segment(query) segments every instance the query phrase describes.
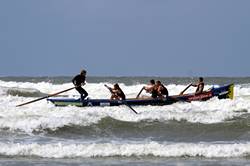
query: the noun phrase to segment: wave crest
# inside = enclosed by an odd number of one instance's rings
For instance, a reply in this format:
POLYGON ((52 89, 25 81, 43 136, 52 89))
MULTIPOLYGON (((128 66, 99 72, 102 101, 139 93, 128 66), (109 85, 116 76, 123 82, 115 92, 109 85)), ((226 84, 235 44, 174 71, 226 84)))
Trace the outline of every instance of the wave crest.
POLYGON ((148 143, 102 143, 80 144, 65 144, 61 143, 53 144, 43 144, 43 145, 34 143, 32 144, 7 144, 1 143, 0 155, 5 156, 21 156, 25 157, 30 156, 34 156, 44 158, 76 158, 105 157, 141 157, 145 156, 164 157, 201 157, 210 158, 233 157, 244 157, 249 156, 250 152, 250 142, 242 143, 222 143, 224 144, 216 143, 164 143, 150 142, 148 143))

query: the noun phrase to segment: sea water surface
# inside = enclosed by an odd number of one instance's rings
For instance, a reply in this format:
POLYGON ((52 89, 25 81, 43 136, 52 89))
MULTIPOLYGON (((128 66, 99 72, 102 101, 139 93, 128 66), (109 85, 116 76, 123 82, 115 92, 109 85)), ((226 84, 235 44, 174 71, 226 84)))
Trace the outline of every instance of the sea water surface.
MULTIPOLYGON (((71 77, 0 77, 0 164, 5 165, 104 165, 223 165, 246 165, 250 163, 250 81, 250 77, 238 78, 226 78, 214 77, 205 78, 206 85, 205 89, 231 83, 235 83, 235 96, 233 100, 227 99, 220 100, 213 98, 205 102, 177 103, 165 106, 136 106, 132 107, 140 114, 135 114, 127 106, 104 107, 76 107, 72 106, 62 107, 57 107, 45 100, 40 101, 17 108, 16 105, 67 89, 72 87, 71 77)), ((87 77, 87 83, 84 87, 88 92, 90 98, 109 98, 110 94, 103 84, 111 85, 118 82, 128 97, 135 97, 141 89, 152 78, 148 77, 87 77)), ((153 77, 153 79, 160 80, 167 86, 170 95, 175 95, 179 93, 191 82, 195 82, 197 78, 174 78, 153 77)), ((59 95, 79 96, 77 91, 72 90, 59 95)), ((186 92, 193 92, 195 88, 191 88, 186 92)), ((144 91, 141 95, 148 95, 144 91)))

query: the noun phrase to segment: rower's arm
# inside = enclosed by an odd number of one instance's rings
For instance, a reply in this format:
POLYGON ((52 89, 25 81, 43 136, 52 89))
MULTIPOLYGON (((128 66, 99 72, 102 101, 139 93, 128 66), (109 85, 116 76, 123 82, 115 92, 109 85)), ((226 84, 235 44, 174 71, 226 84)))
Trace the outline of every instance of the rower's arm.
POLYGON ((195 87, 199 86, 196 84, 191 84, 191 86, 195 87))

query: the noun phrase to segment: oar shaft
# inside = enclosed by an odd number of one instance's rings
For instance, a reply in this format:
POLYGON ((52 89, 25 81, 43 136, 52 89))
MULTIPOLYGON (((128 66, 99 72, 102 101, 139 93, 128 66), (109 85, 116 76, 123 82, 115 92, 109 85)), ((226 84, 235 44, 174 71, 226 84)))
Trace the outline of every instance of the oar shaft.
POLYGON ((142 88, 136 97, 137 99, 139 97, 142 92, 144 88, 142 88))
POLYGON ((125 105, 131 109, 135 114, 138 114, 138 112, 133 109, 131 105, 127 104, 127 102, 125 101, 123 101, 124 105, 125 105))
POLYGON ((34 102, 39 101, 43 99, 48 98, 48 96, 47 96, 37 99, 27 102, 26 102, 15 106, 17 107, 29 104, 34 102))
POLYGON ((39 98, 31 101, 29 101, 15 106, 17 107, 25 105, 38 101, 42 100, 49 97, 55 96, 61 93, 63 93, 70 90, 74 89, 76 87, 73 87, 59 92, 53 93, 55 94, 50 94, 50 95, 39 98))
POLYGON ((74 87, 67 89, 53 94, 51 94, 46 97, 50 97, 55 96, 62 93, 66 92, 75 88, 76 87, 74 87))
POLYGON ((191 83, 179 94, 181 95, 193 84, 191 83))

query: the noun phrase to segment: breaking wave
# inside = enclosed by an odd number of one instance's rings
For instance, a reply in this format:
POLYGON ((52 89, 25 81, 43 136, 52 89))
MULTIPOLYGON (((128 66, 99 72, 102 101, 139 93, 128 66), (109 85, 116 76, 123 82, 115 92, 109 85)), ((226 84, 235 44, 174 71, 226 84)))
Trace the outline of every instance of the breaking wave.
POLYGON ((206 102, 177 103, 169 106, 142 106, 134 107, 139 114, 135 115, 127 106, 111 107, 88 107, 84 108, 71 106, 65 107, 56 107, 52 104, 46 101, 42 101, 29 105, 21 107, 15 107, 15 103, 21 103, 24 98, 14 97, 16 98, 11 97, 2 99, 1 103, 8 103, 7 105, 0 107, 0 129, 17 130, 23 131, 27 133, 38 132, 46 130, 50 130, 54 131, 67 126, 92 126, 97 124, 101 124, 103 125, 115 122, 116 123, 124 122, 129 125, 133 123, 139 124, 143 124, 143 122, 153 122, 168 123, 173 121, 182 122, 208 124, 214 124, 236 120, 240 121, 241 117, 249 114, 250 107, 250 103, 242 99, 239 99, 232 101, 228 99, 224 100, 212 99, 206 102))
POLYGON ((195 157, 216 158, 243 157, 247 157, 250 153, 250 142, 240 143, 221 143, 217 142, 209 143, 170 143, 166 142, 161 144, 156 142, 150 141, 152 142, 138 143, 107 143, 73 144, 66 144, 62 143, 50 144, 40 144, 34 143, 30 144, 10 143, 5 144, 0 142, 1 149, 0 150, 0 155, 5 156, 11 156, 32 157, 30 156, 45 158, 75 158, 116 157, 142 157, 146 156, 163 157, 195 157))

